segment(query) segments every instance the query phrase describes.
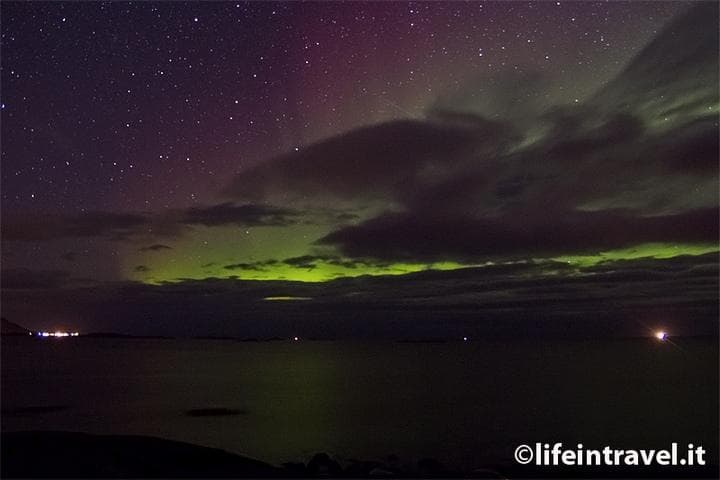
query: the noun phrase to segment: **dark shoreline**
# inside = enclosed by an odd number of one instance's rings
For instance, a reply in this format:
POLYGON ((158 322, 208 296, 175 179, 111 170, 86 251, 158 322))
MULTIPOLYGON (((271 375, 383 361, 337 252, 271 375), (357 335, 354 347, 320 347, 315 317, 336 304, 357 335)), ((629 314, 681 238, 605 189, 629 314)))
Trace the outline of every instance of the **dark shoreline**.
POLYGON ((385 461, 353 461, 341 466, 339 462, 324 453, 315 454, 307 463, 286 463, 279 467, 260 461, 218 449, 153 437, 130 435, 97 435, 74 432, 46 431, 2 432, 2 478, 718 478, 718 466, 693 467, 580 467, 540 467, 509 464, 470 471, 458 471, 451 469, 432 459, 423 459, 412 465, 401 465, 390 457, 385 461))

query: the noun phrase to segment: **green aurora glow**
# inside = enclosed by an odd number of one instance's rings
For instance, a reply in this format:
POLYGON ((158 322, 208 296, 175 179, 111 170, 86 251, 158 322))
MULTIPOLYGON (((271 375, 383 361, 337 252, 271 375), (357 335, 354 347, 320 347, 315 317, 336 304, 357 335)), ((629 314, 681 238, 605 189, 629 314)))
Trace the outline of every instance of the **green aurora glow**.
POLYGON ((318 249, 313 242, 328 230, 326 226, 293 226, 289 227, 263 227, 239 230, 231 227, 215 228, 212 232, 202 229, 182 239, 170 249, 157 252, 137 253, 125 256, 124 273, 130 279, 149 284, 178 281, 183 279, 232 278, 247 280, 283 280, 307 282, 324 282, 343 277, 401 275, 428 270, 451 270, 527 260, 535 262, 563 262, 582 270, 603 263, 649 258, 666 259, 684 255, 700 255, 720 250, 717 244, 689 244, 649 243, 597 252, 575 252, 562 255, 534 256, 525 259, 511 258, 490 258, 472 263, 452 261, 424 262, 386 262, 339 257, 333 249, 318 249), (283 262, 287 259, 304 255, 318 255, 307 265, 295 265, 283 262), (148 268, 141 271, 136 270, 138 264, 148 268), (324 260, 323 255, 338 260, 324 260))

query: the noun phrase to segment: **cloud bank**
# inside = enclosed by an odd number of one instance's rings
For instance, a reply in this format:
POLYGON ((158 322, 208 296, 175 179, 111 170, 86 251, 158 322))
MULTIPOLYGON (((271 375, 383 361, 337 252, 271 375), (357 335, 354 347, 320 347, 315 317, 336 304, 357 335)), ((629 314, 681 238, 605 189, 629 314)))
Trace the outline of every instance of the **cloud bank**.
POLYGON ((374 213, 359 223, 340 226, 319 240, 319 244, 336 247, 345 256, 391 260, 424 259, 468 261, 494 255, 537 255, 624 247, 647 242, 688 243, 714 243, 718 236, 718 96, 717 87, 718 55, 717 4, 705 3, 695 5, 665 28, 616 78, 584 102, 549 106, 542 99, 542 79, 529 75, 501 82, 483 110, 464 109, 460 98, 436 104, 425 120, 396 121, 352 131, 275 159, 236 176, 225 193, 238 200, 298 204, 311 208, 332 202, 368 206, 374 213))
POLYGON ((12 319, 22 315, 24 322, 32 329, 50 329, 71 325, 84 331, 111 330, 138 334, 262 336, 337 338, 359 337, 414 338, 444 338, 539 335, 593 336, 598 335, 649 335, 658 323, 678 334, 717 334, 718 254, 694 255, 661 260, 648 258, 604 263, 579 269, 562 262, 540 261, 486 266, 449 271, 425 271, 397 277, 389 276, 343 278, 321 283, 278 281, 249 281, 213 278, 150 285, 133 282, 109 282, 83 285, 69 279, 67 272, 42 273, 3 272, 3 314, 12 319), (294 302, 270 301, 266 298, 299 298, 307 298, 300 307, 294 302))

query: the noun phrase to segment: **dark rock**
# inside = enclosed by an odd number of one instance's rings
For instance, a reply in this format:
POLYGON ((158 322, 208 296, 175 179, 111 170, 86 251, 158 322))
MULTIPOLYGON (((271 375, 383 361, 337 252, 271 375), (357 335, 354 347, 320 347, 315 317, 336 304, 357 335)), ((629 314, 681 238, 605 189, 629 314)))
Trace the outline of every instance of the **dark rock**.
POLYGON ((397 475, 396 472, 382 468, 383 467, 376 467, 371 470, 368 474, 370 477, 379 478, 386 478, 393 477, 397 475))
POLYGON ((381 468, 385 467, 381 463, 372 461, 365 461, 351 460, 349 464, 345 469, 345 476, 352 477, 368 477, 373 469, 377 468, 381 468))
POLYGON ((0 475, 4 478, 210 478, 275 477, 287 476, 287 472, 262 462, 220 450, 151 437, 123 435, 93 435, 80 433, 46 432, 2 432, 1 453, 2 461, 0 475))
POLYGON ((300 462, 289 462, 281 464, 287 473, 288 471, 289 476, 298 477, 302 477, 306 476, 306 468, 304 463, 300 462))
POLYGON ((430 458, 425 458, 418 461, 417 465, 418 469, 418 473, 422 476, 444 476, 448 474, 447 470, 442 463, 434 459, 430 458))
POLYGON ((311 476, 337 476, 342 473, 342 469, 339 464, 325 453, 318 453, 311 459, 306 468, 306 472, 311 476))
POLYGON ((484 468, 479 468, 481 469, 476 469, 472 471, 470 475, 472 478, 483 479, 503 479, 507 478, 495 470, 484 468))

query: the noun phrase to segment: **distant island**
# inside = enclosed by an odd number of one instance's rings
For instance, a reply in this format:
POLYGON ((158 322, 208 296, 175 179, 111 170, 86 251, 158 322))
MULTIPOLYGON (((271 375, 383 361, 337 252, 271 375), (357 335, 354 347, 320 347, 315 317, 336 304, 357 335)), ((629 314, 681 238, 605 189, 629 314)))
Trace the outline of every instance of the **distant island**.
POLYGON ((134 339, 172 339, 175 338, 171 336, 153 335, 139 335, 125 334, 110 332, 92 332, 90 333, 82 334, 79 336, 86 338, 111 338, 134 339))
MULTIPOLYGON (((147 335, 131 334, 112 332, 90 332, 86 333, 70 332, 42 331, 35 332, 9 320, 2 318, 1 336, 32 337, 71 337, 97 339, 153 339, 157 340, 170 339, 175 339, 176 337, 164 335, 147 335)), ((206 336, 187 337, 194 340, 225 340, 239 342, 266 342, 300 340, 296 338, 284 338, 276 336, 265 338, 226 336, 217 336, 210 335, 206 336)), ((312 338, 308 340, 318 340, 312 338)))
POLYGON ((5 336, 23 336, 64 337, 69 336, 73 337, 96 338, 111 338, 134 339, 170 339, 175 338, 170 336, 154 335, 140 335, 126 334, 111 332, 92 332, 80 334, 76 332, 71 333, 67 332, 35 332, 9 320, 3 317, 1 323, 0 335, 5 336))

